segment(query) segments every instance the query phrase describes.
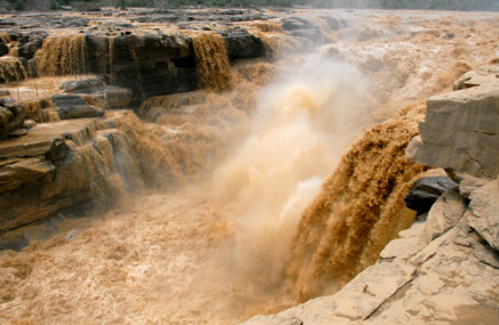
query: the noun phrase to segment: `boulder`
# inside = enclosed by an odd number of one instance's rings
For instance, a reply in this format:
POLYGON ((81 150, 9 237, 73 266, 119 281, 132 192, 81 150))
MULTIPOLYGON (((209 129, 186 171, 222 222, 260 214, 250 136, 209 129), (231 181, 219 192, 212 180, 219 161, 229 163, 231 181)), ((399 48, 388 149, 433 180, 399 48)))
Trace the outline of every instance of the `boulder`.
POLYGON ((42 47, 44 39, 50 35, 43 31, 32 31, 34 32, 22 33, 19 35, 18 52, 19 56, 28 60, 30 60, 34 58, 36 52, 42 47))
POLYGON ((224 39, 228 57, 232 60, 237 59, 255 58, 262 57, 266 56, 266 49, 265 45, 261 39, 251 34, 244 29, 239 27, 228 29, 218 32, 224 39))
POLYGON ((123 108, 128 107, 132 99, 133 94, 132 90, 123 88, 116 86, 106 86, 95 90, 91 94, 98 104, 105 109, 110 109, 123 108))
MULTIPOLYGON (((479 82, 473 82, 473 87, 456 91, 449 93, 432 97, 428 100, 426 120, 420 124, 420 137, 412 141, 406 153, 410 160, 430 166, 441 167, 452 173, 461 173, 480 178, 493 179, 499 174, 499 152, 495 152, 499 145, 499 139, 497 119, 499 115, 499 78, 496 78, 493 71, 486 75, 481 75, 479 82)), ((467 82, 475 80, 471 78, 467 82)))
POLYGON ((56 110, 61 120, 78 118, 91 117, 103 116, 105 110, 86 105, 70 105, 72 106, 57 107, 56 110))
POLYGON ((495 250, 499 253, 499 188, 498 181, 495 180, 473 192, 470 196, 471 201, 470 206, 472 214, 470 218, 469 225, 495 250))
POLYGON ((405 197, 404 199, 407 207, 418 212, 420 214, 428 212, 435 201, 448 189, 458 185, 447 176, 442 176, 440 177, 424 177, 417 180, 413 187, 405 197))
POLYGON ((479 68, 475 70, 470 71, 464 74, 459 80, 454 83, 453 88, 454 91, 466 89, 474 87, 478 87, 485 84, 496 83, 498 78, 499 72, 499 65, 491 65, 479 68))
POLYGON ((296 17, 291 17, 282 19, 282 28, 294 37, 298 37, 307 39, 318 45, 326 43, 328 39, 320 29, 309 21, 302 18, 296 17))
POLYGON ((282 28, 287 31, 291 31, 303 29, 310 29, 314 28, 314 25, 307 20, 304 19, 299 17, 291 17, 287 18, 284 18, 281 20, 282 24, 282 28))
POLYGON ((421 234, 420 240, 424 243, 427 244, 436 238, 441 236, 450 229, 456 226, 457 224, 463 216, 467 208, 468 201, 459 194, 457 187, 453 187, 445 192, 435 203, 430 210, 425 224, 425 228, 421 234))
POLYGON ((8 136, 17 130, 22 128, 26 115, 24 110, 22 106, 16 103, 10 98, 0 98, 0 139, 4 138, 8 136))

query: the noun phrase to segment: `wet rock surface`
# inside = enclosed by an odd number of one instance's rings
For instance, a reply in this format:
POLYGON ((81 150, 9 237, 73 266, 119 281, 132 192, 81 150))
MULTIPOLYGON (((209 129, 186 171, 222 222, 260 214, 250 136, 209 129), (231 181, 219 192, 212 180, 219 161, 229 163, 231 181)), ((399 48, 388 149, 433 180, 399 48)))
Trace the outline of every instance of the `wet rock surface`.
POLYGON ((55 104, 55 108, 61 120, 88 117, 95 117, 104 115, 104 110, 100 108, 94 107, 87 105, 84 99, 76 95, 55 95, 51 97, 51 101, 55 104))
MULTIPOLYGON (((196 60, 193 50, 191 37, 179 31, 165 33, 160 30, 152 30, 148 28, 137 28, 136 23, 176 23, 189 22, 188 29, 202 29, 208 21, 217 25, 214 30, 224 36, 229 59, 244 59, 262 57, 266 55, 266 49, 262 40, 258 37, 251 34, 243 28, 230 26, 232 21, 265 20, 272 18, 256 10, 223 10, 209 11, 161 10, 145 11, 132 11, 128 20, 114 23, 101 23, 89 27, 89 19, 55 13, 30 14, 15 16, 14 22, 18 29, 8 30, 5 34, 10 41, 9 45, 15 48, 19 60, 28 74, 33 77, 39 76, 41 63, 46 68, 47 63, 40 58, 35 57, 35 53, 42 49, 43 41, 50 35, 41 28, 80 28, 78 33, 84 36, 84 46, 79 54, 71 54, 78 57, 66 57, 70 52, 61 48, 51 48, 47 50, 56 51, 63 61, 69 62, 78 61, 79 70, 75 71, 73 66, 66 67, 72 73, 89 73, 106 75, 113 85, 133 90, 132 104, 138 106, 147 98, 154 96, 192 91, 199 89, 199 79, 196 60), (24 29, 36 29, 29 31, 24 29)), ((0 46, 0 56, 8 55, 9 47, 2 42, 0 46)), ((58 74, 63 68, 52 67, 58 74)))
MULTIPOLYGON (((139 148, 134 147, 134 143, 140 143, 135 130, 129 129, 139 121, 131 111, 117 111, 106 117, 98 118, 84 118, 37 125, 23 138, 0 141, 0 235, 6 232, 37 221, 43 220, 67 209, 104 208, 111 206, 122 194, 122 186, 141 187, 148 178, 153 183, 168 185, 162 177, 144 177, 143 172, 153 172, 154 163, 142 162, 150 166, 148 171, 142 167, 137 150, 144 153, 149 149, 143 145, 139 148)), ((5 243, 9 242, 9 237, 5 237, 5 243)))
MULTIPOLYGON (((0 233, 47 217, 66 207, 76 206, 92 200, 90 185, 95 181, 95 185, 105 185, 106 180, 102 172, 99 177, 94 173, 99 173, 99 167, 104 163, 101 158, 99 164, 93 166, 85 165, 85 158, 80 150, 92 151, 91 134, 100 129, 109 128, 110 121, 100 120, 83 120, 47 124, 36 127, 26 136, 17 140, 4 141, 0 144, 2 196, 0 200, 0 207, 2 219, 0 233)), ((95 164, 99 160, 96 150, 93 156, 95 164)))
POLYGON ((307 39, 318 45, 323 44, 328 42, 327 36, 316 26, 311 22, 306 19, 298 17, 292 17, 288 18, 282 19, 282 28, 294 37, 298 37, 307 39))
POLYGON ((223 31, 217 32, 222 35, 224 39, 228 56, 231 59, 242 59, 264 57, 266 54, 266 49, 264 44, 261 38, 252 35, 246 30, 242 28, 231 28, 223 31))
POLYGON ((16 130, 19 130, 22 126, 24 122, 26 114, 22 106, 16 103, 10 98, 0 98, 0 140, 11 135, 15 135, 16 130))
POLYGON ((153 96, 194 90, 198 88, 195 61, 190 37, 179 33, 167 35, 165 34, 121 35, 114 37, 110 37, 102 33, 97 32, 86 37, 89 70, 95 73, 112 75, 118 85, 125 88, 132 89, 136 98, 141 100, 153 96))
MULTIPOLYGON (((125 108, 129 106, 133 96, 133 90, 111 85, 107 85, 103 76, 92 76, 82 80, 73 80, 62 83, 61 89, 67 94, 82 94, 93 99, 96 105, 104 109, 125 108)), ((77 99, 76 96, 72 96, 73 100, 78 101, 78 105, 86 105, 86 102, 77 99)), ((58 100, 58 105, 64 106, 62 100, 58 100)), ((101 110, 96 110, 95 114, 99 116, 101 110)), ((68 98, 66 95, 59 98, 68 98)), ((71 106, 71 101, 68 102, 71 106)))
POLYGON ((227 24, 233 22, 239 22, 259 20, 268 20, 274 18, 274 16, 262 13, 257 10, 245 9, 237 9, 215 10, 206 11, 186 10, 163 9, 148 11, 149 10, 138 11, 133 11, 134 15, 141 16, 136 20, 143 23, 174 23, 195 22, 204 22, 208 21, 227 24))
MULTIPOLYGON (((222 123, 235 124, 243 112, 218 110, 218 105, 227 105, 225 95, 198 90, 199 62, 193 52, 193 32, 219 33, 230 58, 236 60, 263 56, 262 41, 285 39, 283 53, 297 47, 308 53, 313 45, 334 39, 339 42, 328 50, 337 57, 363 66, 364 71, 390 71, 392 77, 378 87, 387 93, 408 92, 405 97, 419 98, 417 72, 408 70, 412 64, 433 81, 434 72, 424 72, 428 65, 440 68, 448 58, 429 62, 435 44, 441 44, 446 53, 462 53, 451 47, 468 41, 474 58, 485 54, 475 52, 475 45, 491 41, 452 30, 437 31, 443 24, 424 25, 428 13, 406 19, 392 17, 381 27, 358 32, 345 20, 321 15, 319 21, 307 17, 283 31, 280 22, 257 22, 239 27, 231 26, 232 22, 249 21, 266 15, 256 10, 234 10, 205 12, 155 11, 147 10, 132 13, 119 12, 124 21, 106 24, 105 17, 117 14, 114 10, 92 17, 90 25, 72 29, 70 37, 56 40, 68 50, 77 46, 82 50, 72 54, 62 46, 49 49, 62 57, 56 64, 82 68, 63 72, 74 75, 55 87, 56 91, 23 105, 28 118, 39 122, 25 121, 21 127, 25 136, 0 141, 0 248, 22 252, 1 252, 2 280, 8 290, 0 292, 0 308, 9 321, 49 323, 55 319, 69 323, 85 314, 84 322, 182 323, 223 322, 221 315, 231 309, 231 325, 256 312, 266 313, 292 305, 295 298, 282 291, 276 292, 265 283, 262 287, 236 279, 233 286, 220 276, 201 273, 201 269, 211 270, 212 264, 195 264, 194 258, 198 253, 206 263, 221 243, 233 242, 232 214, 225 219, 217 204, 200 197, 200 208, 186 192, 152 199, 146 195, 140 208, 131 209, 128 221, 112 210, 106 223, 100 223, 81 238, 79 229, 62 233, 58 228, 65 218, 88 216, 87 211, 111 209, 125 193, 166 187, 207 162, 198 157, 211 156, 217 146, 226 146, 212 135, 222 123), (144 125, 131 112, 103 111, 112 108, 138 106, 142 100, 156 94, 149 106, 141 106, 140 114, 148 121, 165 123, 144 125), (136 27, 139 19, 184 25, 190 31, 136 27), (37 231, 57 236, 23 250, 37 231), (191 125, 194 119, 208 121, 205 125, 191 125), (445 44, 430 41, 433 37, 445 39, 445 44), (206 283, 217 288, 211 292, 203 287, 206 283), (96 73, 100 76, 80 78, 87 73, 96 73), (169 210, 146 208, 162 206, 169 205, 169 210), (55 122, 60 116, 77 118, 55 122), (206 308, 215 298, 219 305, 206 308), (359 52, 357 40, 366 45, 359 52), (202 300, 192 296, 193 292, 203 295, 202 300), (399 43, 389 44, 395 34, 399 43), (81 42, 72 43, 70 38, 76 36, 81 42), (408 53, 412 54, 410 60, 401 59, 408 53), (244 296, 247 288, 254 297, 244 296), (156 217, 159 223, 146 224, 156 217), (255 30, 270 31, 266 36, 255 30), (172 280, 165 281, 165 270, 172 280), (75 255, 64 255, 64 249, 75 255), (73 246, 75 238, 81 246, 73 246)), ((248 324, 288 324, 427 323, 435 320, 444 323, 494 323, 497 318, 498 267, 496 202, 497 182, 480 174, 468 175, 466 170, 447 168, 448 174, 460 185, 437 199, 430 212, 419 217, 410 229, 404 231, 382 251, 379 262, 357 277, 336 296, 319 298, 273 316, 254 318, 248 324)), ((41 34, 35 21, 61 19, 57 15, 32 14, 16 18, 18 24, 5 43, 12 54, 19 53, 18 61, 33 78, 43 62, 40 49, 48 34, 41 34)), ((260 78, 269 62, 226 62, 242 76, 236 82, 260 78)), ((455 87, 467 91, 494 79, 490 72, 477 73, 455 87)), ((248 105, 245 91, 230 95, 240 104, 248 105)), ((86 21, 62 20, 60 24, 84 25, 86 21)), ((482 21, 474 27, 482 33, 488 22, 482 21)), ((229 268, 226 278, 232 278, 235 269, 229 268)), ((260 258, 253 266, 267 266, 260 258)), ((445 26, 455 27, 451 21, 444 20, 445 26)), ((419 89, 432 88, 429 81, 419 89)), ((379 173, 383 180, 390 173, 379 173)), ((442 191, 437 180, 436 193, 442 191)), ((446 128, 445 137, 453 137, 446 128)))
POLYGON ((426 177, 419 179, 409 193, 404 198, 407 207, 418 212, 419 214, 428 212, 435 201, 449 188, 458 186, 457 184, 448 177, 444 176, 440 177, 426 177))

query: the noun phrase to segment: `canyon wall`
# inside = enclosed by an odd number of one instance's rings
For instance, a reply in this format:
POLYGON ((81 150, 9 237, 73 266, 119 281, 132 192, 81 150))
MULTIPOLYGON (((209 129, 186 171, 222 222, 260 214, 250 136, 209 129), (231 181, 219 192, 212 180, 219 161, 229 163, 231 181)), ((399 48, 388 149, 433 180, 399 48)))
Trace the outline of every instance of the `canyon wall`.
POLYGON ((231 60, 264 57, 266 53, 266 48, 262 40, 241 27, 225 27, 199 35, 193 38, 188 33, 172 32, 166 34, 160 31, 134 28, 131 24, 109 25, 103 26, 94 26, 84 33, 73 35, 49 35, 44 32, 21 32, 1 34, 1 48, 6 49, 2 55, 9 53, 13 56, 0 58, 0 83, 24 80, 29 77, 93 74, 107 75, 108 82, 133 91, 133 105, 137 106, 148 98, 154 96, 193 91, 207 85, 205 79, 214 75, 205 76, 201 70, 206 64, 200 61, 223 50, 228 52, 223 56, 231 60), (221 38, 220 48, 206 48, 206 53, 199 51, 202 47, 195 44, 201 44, 205 47, 211 45, 206 43, 208 35, 221 38))
MULTIPOLYGON (((10 56, 2 61, 5 82, 18 81, 32 77, 50 78, 68 76, 55 94, 16 103, 9 92, 5 91, 1 104, 0 137, 7 139, 0 142, 1 216, 0 235, 35 222, 39 222, 57 214, 66 215, 76 208, 83 212, 91 208, 109 209, 125 192, 133 192, 143 188, 169 188, 186 179, 193 178, 208 166, 207 160, 215 158, 231 137, 221 128, 207 127, 202 123, 217 123, 221 114, 228 127, 244 116, 235 109, 209 115, 210 107, 199 108, 201 123, 189 130, 176 131, 171 128, 142 124, 132 112, 114 112, 105 110, 136 106, 152 96, 186 92, 188 98, 198 88, 220 91, 232 88, 232 74, 229 60, 263 56, 266 52, 262 41, 241 28, 226 28, 222 34, 209 31, 201 32, 192 37, 178 32, 170 34, 157 33, 141 30, 132 30, 128 27, 99 27, 86 34, 51 36, 45 34, 32 45, 37 51, 25 57, 20 56, 30 37, 23 34, 3 34, 2 38, 18 56, 10 56), (198 144, 201 152, 191 150, 198 144)), ((18 248, 16 236, 13 244, 6 234, 1 241, 4 248, 18 248)), ((183 114, 192 122, 196 117, 183 114)), ((177 112, 179 119, 183 113, 177 112)))

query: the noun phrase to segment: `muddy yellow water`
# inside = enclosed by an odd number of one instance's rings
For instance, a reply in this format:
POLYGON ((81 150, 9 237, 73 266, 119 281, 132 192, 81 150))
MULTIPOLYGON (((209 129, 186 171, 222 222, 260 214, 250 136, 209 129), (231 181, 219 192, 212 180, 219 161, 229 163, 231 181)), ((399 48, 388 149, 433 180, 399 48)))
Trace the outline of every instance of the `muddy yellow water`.
MULTIPOLYGON (((277 22, 248 24, 249 30, 262 36, 270 52, 267 60, 229 63, 220 37, 213 33, 200 34, 193 42, 203 90, 195 93, 151 98, 140 108, 142 117, 157 124, 147 126, 125 117, 117 121, 141 139, 136 145, 143 159, 149 161, 145 184, 164 178, 173 185, 166 191, 147 191, 124 195, 113 211, 83 219, 66 221, 58 234, 33 244, 18 253, 0 252, 0 324, 235 324, 256 314, 272 313, 318 295, 333 293, 359 272, 376 261, 379 251, 399 230, 410 225, 415 215, 404 208, 402 197, 423 168, 404 160, 404 148, 417 131, 417 124, 424 116, 424 100, 430 95, 450 89, 453 81, 462 73, 499 56, 496 31, 499 26, 499 15, 490 13, 400 12, 330 12, 345 17, 347 25, 335 32, 323 22, 317 24, 331 43, 313 50, 310 41, 290 38, 277 22), (159 146, 156 135, 166 141, 159 146)), ((39 55, 41 75, 85 73, 84 45, 80 38, 64 40, 48 37, 39 55), (45 54, 50 51, 58 55, 60 65, 45 54)), ((45 120, 37 96, 25 96, 27 112, 34 119, 45 120)), ((41 79, 8 86, 13 94, 22 87, 32 89, 41 79)), ((325 12, 301 12, 315 20, 325 12)), ((55 88, 59 79, 51 78, 49 83, 55 88)))

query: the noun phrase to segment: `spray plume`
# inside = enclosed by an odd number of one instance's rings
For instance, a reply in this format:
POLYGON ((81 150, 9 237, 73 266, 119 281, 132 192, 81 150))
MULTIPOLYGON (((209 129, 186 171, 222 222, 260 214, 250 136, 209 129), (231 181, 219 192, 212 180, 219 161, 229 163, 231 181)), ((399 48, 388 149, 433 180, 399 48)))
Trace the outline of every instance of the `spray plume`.
POLYGON ((260 94, 257 107, 252 120, 251 132, 214 172, 215 191, 222 200, 236 204, 235 236, 226 254, 229 267, 243 278, 267 292, 278 289, 284 279, 283 268, 289 256, 292 240, 303 210, 318 192, 323 178, 331 171, 340 155, 347 147, 353 135, 366 121, 368 110, 364 105, 366 94, 362 75, 354 67, 315 56, 281 75, 281 80, 263 90, 260 94))

